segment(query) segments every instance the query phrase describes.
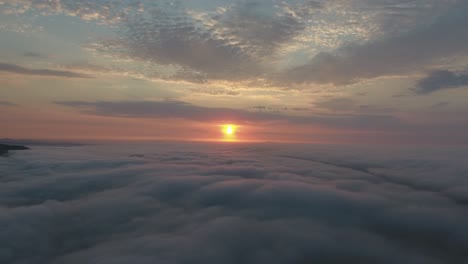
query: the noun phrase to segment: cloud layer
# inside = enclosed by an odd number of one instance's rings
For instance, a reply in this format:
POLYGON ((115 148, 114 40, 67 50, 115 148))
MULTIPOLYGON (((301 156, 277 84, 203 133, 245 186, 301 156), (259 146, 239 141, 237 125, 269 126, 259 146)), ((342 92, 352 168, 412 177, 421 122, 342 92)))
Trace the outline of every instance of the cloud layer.
POLYGON ((368 129, 383 130, 391 128, 395 129, 399 127, 401 121, 395 117, 387 115, 371 115, 363 114, 351 115, 329 114, 331 115, 316 114, 304 116, 296 116, 286 115, 278 111, 274 112, 262 111, 261 108, 256 111, 251 111, 239 109, 208 107, 199 106, 180 101, 123 101, 119 102, 105 101, 94 102, 76 101, 57 101, 56 104, 75 108, 87 114, 105 116, 136 118, 145 118, 172 119, 176 118, 202 122, 212 123, 231 122, 242 124, 247 123, 287 122, 296 124, 323 125, 334 127, 353 129, 364 128, 368 129))
POLYGON ((393 149, 385 152, 362 148, 321 146, 255 145, 160 144, 152 145, 133 145, 62 147, 37 147, 30 151, 14 153, 11 157, 0 159, 1 176, 0 195, 0 262, 6 263, 278 263, 465 263, 468 259, 465 248, 468 242, 467 183, 466 149, 393 149))

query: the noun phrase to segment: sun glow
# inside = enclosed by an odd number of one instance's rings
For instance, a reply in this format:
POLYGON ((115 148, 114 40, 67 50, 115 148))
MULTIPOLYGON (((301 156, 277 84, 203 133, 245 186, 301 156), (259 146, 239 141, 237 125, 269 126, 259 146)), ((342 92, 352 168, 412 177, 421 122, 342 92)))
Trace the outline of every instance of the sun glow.
POLYGON ((236 137, 235 136, 238 129, 238 126, 231 124, 225 124, 221 126, 222 128, 222 132, 224 136, 224 140, 230 140, 228 141, 235 140, 236 137))
POLYGON ((229 124, 225 124, 227 125, 223 125, 223 129, 222 130, 225 135, 234 135, 236 131, 237 127, 235 125, 229 124))

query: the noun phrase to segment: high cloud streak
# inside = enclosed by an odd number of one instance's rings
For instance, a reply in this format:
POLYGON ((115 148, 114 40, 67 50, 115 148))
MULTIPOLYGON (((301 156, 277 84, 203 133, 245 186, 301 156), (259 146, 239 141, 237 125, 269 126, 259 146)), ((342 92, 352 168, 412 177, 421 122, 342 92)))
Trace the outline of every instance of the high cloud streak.
POLYGON ((278 112, 249 111, 240 109, 205 107, 194 105, 186 102, 165 100, 167 101, 133 101, 113 102, 105 101, 95 102, 73 101, 57 101, 56 104, 75 108, 87 114, 107 116, 135 118, 147 118, 170 119, 176 118, 204 122, 218 122, 235 121, 239 123, 248 123, 287 122, 301 124, 314 124, 345 128, 362 128, 385 129, 400 124, 401 121, 397 118, 391 116, 381 115, 322 115, 300 116, 288 116, 278 112))
POLYGON ((33 69, 27 68, 20 66, 14 64, 0 63, 0 72, 6 72, 24 75, 47 76, 52 77, 75 78, 88 78, 88 76, 83 74, 73 72, 69 71, 56 70, 46 69, 33 69))
POLYGON ((395 149, 385 152, 363 148, 324 146, 268 145, 162 144, 148 145, 124 145, 61 147, 34 147, 32 151, 12 153, 9 157, 0 158, 0 263, 26 263, 269 263, 464 263, 468 261, 466 246, 468 242, 468 195, 466 149, 395 149))
POLYGON ((15 106, 17 105, 11 102, 0 100, 0 106, 6 106, 8 107, 15 106))

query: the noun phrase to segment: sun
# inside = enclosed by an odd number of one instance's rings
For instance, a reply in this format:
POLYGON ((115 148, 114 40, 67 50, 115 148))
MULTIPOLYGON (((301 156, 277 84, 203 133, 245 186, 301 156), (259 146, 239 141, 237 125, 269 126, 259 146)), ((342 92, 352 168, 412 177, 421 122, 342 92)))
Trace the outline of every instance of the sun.
POLYGON ((226 134, 231 135, 234 133, 234 130, 232 126, 231 125, 227 125, 229 126, 226 126, 225 131, 226 134))
POLYGON ((222 132, 223 132, 225 136, 230 137, 234 136, 236 132, 237 128, 237 126, 232 124, 226 124, 222 126, 222 132))

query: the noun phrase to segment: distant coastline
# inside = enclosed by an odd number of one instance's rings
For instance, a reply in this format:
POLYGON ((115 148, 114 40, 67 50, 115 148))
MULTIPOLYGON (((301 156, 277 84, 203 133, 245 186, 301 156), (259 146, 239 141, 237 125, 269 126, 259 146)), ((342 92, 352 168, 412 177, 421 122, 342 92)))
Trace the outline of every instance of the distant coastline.
POLYGON ((30 148, 20 145, 14 145, 4 144, 0 144, 0 155, 2 155, 9 154, 7 153, 11 150, 27 150, 30 148))
POLYGON ((0 144, 7 145, 29 146, 58 146, 62 147, 75 146, 82 146, 83 144, 75 142, 58 141, 46 140, 23 139, 21 139, 1 138, 0 139, 0 144))

